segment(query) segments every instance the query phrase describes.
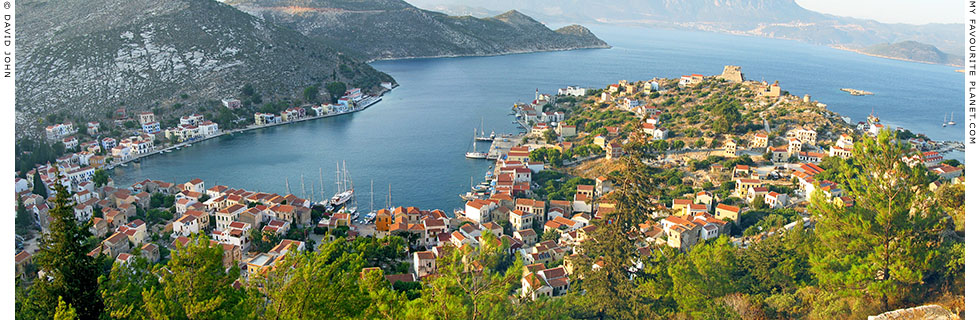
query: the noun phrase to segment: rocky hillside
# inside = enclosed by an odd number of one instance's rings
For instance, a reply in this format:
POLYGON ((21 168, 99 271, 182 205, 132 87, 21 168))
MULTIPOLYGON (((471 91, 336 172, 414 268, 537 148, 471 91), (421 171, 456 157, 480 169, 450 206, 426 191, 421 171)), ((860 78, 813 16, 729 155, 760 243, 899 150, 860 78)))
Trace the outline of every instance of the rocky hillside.
POLYGON ((574 25, 552 30, 532 18, 513 10, 489 18, 477 18, 470 16, 453 16, 420 9, 400 0, 228 0, 229 4, 265 20, 293 28, 313 38, 322 40, 333 45, 345 47, 347 53, 360 54, 367 59, 386 59, 416 57, 468 56, 588 48, 605 48, 609 46, 582 26, 574 25))
POLYGON ((938 64, 946 64, 959 66, 963 66, 963 56, 944 53, 934 46, 914 41, 905 41, 897 43, 884 43, 861 49, 860 52, 871 55, 875 55, 887 57, 895 59, 938 64))
POLYGON ((105 119, 107 113, 121 106, 130 111, 146 110, 158 106, 176 106, 174 113, 195 112, 208 102, 237 95, 244 84, 250 84, 266 97, 297 95, 303 87, 334 80, 370 87, 392 79, 368 66, 298 32, 257 19, 230 6, 211 0, 32 0, 17 2, 18 40, 18 65, 16 97, 18 135, 35 134, 44 126, 42 116, 52 113, 67 112, 70 119, 83 120, 105 119))

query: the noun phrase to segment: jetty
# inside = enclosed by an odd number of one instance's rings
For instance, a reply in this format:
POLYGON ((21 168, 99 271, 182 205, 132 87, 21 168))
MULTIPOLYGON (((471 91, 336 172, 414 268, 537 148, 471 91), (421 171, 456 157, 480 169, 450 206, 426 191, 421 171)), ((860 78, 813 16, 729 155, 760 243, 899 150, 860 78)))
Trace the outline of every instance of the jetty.
POLYGON ((519 145, 523 136, 521 135, 502 135, 495 138, 491 144, 487 157, 487 158, 492 160, 500 158, 507 154, 512 147, 519 145))
POLYGON ((873 95, 873 93, 868 91, 861 90, 849 88, 841 88, 840 90, 848 93, 854 96, 858 96, 873 95))

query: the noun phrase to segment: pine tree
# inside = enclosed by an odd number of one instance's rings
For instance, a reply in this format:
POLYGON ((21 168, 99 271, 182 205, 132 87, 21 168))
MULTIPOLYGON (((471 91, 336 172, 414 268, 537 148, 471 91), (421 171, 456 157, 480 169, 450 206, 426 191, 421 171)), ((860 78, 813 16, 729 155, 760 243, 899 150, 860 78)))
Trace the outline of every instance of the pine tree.
POLYGON ((81 319, 98 319, 103 309, 103 304, 98 291, 98 279, 101 271, 98 259, 86 255, 92 248, 86 239, 92 235, 90 231, 91 221, 81 222, 76 219, 73 208, 74 203, 65 187, 60 184, 55 184, 54 189, 56 193, 49 215, 54 219, 49 226, 50 232, 41 237, 40 250, 35 257, 35 261, 44 275, 35 281, 25 306, 34 311, 40 318, 51 318, 58 304, 59 297, 63 298, 67 304, 73 307, 81 319))
POLYGON ((814 192, 810 210, 817 219, 816 234, 821 244, 811 257, 813 272, 821 287, 835 291, 844 296, 864 297, 881 310, 889 310, 897 303, 904 304, 907 300, 921 293, 923 281, 931 274, 939 271, 943 262, 937 253, 944 242, 941 236, 943 229, 935 198, 927 187, 929 180, 926 170, 921 164, 909 166, 902 158, 913 154, 909 146, 895 139, 893 132, 886 130, 873 139, 867 137, 855 145, 853 160, 842 164, 843 181, 838 181, 848 195, 854 198, 853 207, 837 207, 821 192, 814 192))
MULTIPOLYGON (((651 314, 640 302, 640 292, 631 279, 638 270, 634 267, 639 259, 637 248, 629 237, 630 233, 636 232, 633 227, 644 221, 653 210, 649 194, 656 188, 648 168, 641 160, 633 151, 629 156, 622 158, 626 168, 619 174, 610 176, 617 188, 609 197, 615 204, 615 209, 593 222, 597 229, 589 235, 591 239, 583 244, 584 253, 576 264, 575 270, 583 270, 584 278, 581 284, 586 293, 577 303, 586 314, 591 314, 600 319, 610 318, 627 319, 649 318, 651 314), (591 268, 594 264, 602 266, 596 269, 591 268)), ((635 146, 628 145, 626 150, 635 150, 635 146)), ((599 202, 594 200, 594 206, 599 202)))
POLYGON ((223 253, 222 247, 212 245, 208 239, 200 235, 188 243, 186 247, 178 247, 165 269, 158 269, 156 274, 160 276, 160 285, 144 289, 142 293, 145 311, 149 318, 156 319, 174 318, 179 319, 241 319, 254 310, 255 305, 248 305, 244 290, 232 288, 232 284, 239 276, 238 268, 230 268, 228 273, 222 263, 223 253))

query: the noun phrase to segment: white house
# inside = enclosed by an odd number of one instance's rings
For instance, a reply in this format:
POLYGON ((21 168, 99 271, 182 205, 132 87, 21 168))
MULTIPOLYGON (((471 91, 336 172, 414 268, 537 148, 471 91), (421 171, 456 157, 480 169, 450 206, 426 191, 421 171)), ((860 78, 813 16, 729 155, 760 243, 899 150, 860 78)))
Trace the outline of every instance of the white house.
POLYGON ((485 200, 478 199, 467 202, 464 213, 465 217, 479 224, 485 223, 491 221, 490 212, 497 207, 493 202, 485 200))

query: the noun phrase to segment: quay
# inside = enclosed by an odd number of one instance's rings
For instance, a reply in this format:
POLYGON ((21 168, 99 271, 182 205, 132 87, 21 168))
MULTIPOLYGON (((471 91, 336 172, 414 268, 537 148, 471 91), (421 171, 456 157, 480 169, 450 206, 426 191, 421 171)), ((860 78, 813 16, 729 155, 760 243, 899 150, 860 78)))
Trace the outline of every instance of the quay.
POLYGON ((488 154, 487 159, 499 159, 507 153, 513 147, 519 145, 523 135, 503 135, 495 138, 491 144, 488 154))

